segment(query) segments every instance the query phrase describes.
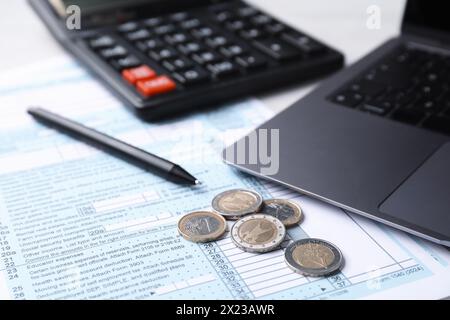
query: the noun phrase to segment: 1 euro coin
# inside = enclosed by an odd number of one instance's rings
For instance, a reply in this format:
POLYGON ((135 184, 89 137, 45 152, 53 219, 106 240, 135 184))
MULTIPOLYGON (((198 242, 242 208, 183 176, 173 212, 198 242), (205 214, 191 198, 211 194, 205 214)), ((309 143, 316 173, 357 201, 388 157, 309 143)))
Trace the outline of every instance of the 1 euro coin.
POLYGON ((212 212, 204 211, 200 211, 196 212, 193 212, 186 215, 181 218, 178 223, 178 231, 186 240, 194 242, 201 243, 213 241, 218 239, 225 233, 227 225, 226 221, 223 217, 218 214, 212 212))

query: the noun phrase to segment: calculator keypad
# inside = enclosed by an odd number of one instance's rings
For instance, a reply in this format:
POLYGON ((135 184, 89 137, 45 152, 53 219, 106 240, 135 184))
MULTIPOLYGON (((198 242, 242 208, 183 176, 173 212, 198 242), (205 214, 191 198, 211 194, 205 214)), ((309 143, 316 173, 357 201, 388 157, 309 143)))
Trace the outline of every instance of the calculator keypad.
POLYGON ((195 12, 178 12, 162 16, 152 17, 139 21, 128 22, 117 27, 115 31, 89 38, 87 42, 88 46, 120 73, 124 81, 133 87, 145 99, 160 95, 183 91, 192 86, 206 86, 212 82, 223 81, 244 77, 248 74, 263 71, 270 67, 277 67, 295 60, 299 61, 311 54, 319 54, 327 50, 323 45, 278 21, 272 17, 251 6, 243 6, 226 8, 217 10, 205 9, 198 16, 195 12))

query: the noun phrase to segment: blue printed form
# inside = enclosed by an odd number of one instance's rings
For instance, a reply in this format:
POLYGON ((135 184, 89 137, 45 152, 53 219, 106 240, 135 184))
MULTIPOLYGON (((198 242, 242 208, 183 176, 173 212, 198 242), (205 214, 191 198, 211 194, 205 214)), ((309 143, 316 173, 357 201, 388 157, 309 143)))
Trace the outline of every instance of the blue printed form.
POLYGON ((294 192, 235 171, 221 161, 220 153, 225 146, 251 130, 272 115, 259 101, 249 100, 174 120, 155 123, 145 123, 136 118, 70 59, 58 58, 0 77, 0 217, 0 299, 314 299, 389 298, 442 298, 450 295, 450 253, 446 249, 306 197, 294 192), (190 243, 178 235, 177 222, 183 214, 193 211, 210 209, 212 199, 217 193, 234 188, 248 188, 260 192, 264 198, 283 198, 298 202, 303 209, 305 218, 300 225, 288 230, 288 237, 278 250, 265 254, 244 253, 234 245, 227 234, 216 242, 201 244, 190 243), (178 163, 204 183, 198 187, 184 187, 175 185, 34 122, 24 111, 31 105, 44 107, 178 163), (293 273, 284 262, 284 249, 291 240, 306 237, 322 238, 336 244, 344 253, 345 263, 340 273, 324 278, 309 278, 293 273))

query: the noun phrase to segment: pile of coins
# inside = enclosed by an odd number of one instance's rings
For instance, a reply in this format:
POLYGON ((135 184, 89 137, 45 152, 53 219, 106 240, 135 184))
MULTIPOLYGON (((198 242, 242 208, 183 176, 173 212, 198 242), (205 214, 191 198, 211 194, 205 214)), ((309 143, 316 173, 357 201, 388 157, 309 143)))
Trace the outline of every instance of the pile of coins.
MULTIPOLYGON (((236 246, 246 252, 259 253, 265 253, 277 249, 286 238, 286 229, 298 224, 302 219, 303 215, 301 207, 292 201, 280 199, 263 200, 260 194, 251 190, 235 189, 219 193, 212 201, 213 211, 200 211, 189 213, 180 219, 178 225, 178 232, 187 240, 200 243, 214 241, 222 237, 227 229, 227 219, 236 221, 231 230, 231 238, 236 246)), ((291 242, 285 251, 285 262, 293 271, 307 276, 323 276, 331 274, 340 269, 343 263, 343 256, 339 249, 334 245, 324 240, 308 238, 291 242)))

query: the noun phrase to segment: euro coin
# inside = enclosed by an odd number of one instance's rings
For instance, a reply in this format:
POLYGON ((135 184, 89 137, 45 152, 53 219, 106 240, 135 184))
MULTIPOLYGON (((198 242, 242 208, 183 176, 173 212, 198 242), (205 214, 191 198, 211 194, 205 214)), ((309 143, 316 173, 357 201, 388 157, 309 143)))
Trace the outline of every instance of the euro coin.
POLYGON ((214 211, 226 217, 234 218, 239 217, 257 212, 260 208, 262 204, 262 197, 256 192, 248 190, 240 189, 236 189, 223 192, 218 195, 213 199, 212 204, 214 211))
POLYGON ((231 232, 231 237, 235 245, 246 252, 261 253, 268 252, 278 248, 283 241, 286 235, 286 230, 282 222, 273 216, 261 214, 254 214, 245 217, 236 222, 233 226, 231 232))
POLYGON ((181 218, 178 223, 178 230, 180 234, 187 240, 194 242, 201 243, 213 241, 218 239, 224 234, 226 230, 227 224, 224 218, 218 214, 212 212, 202 211, 193 212, 186 215, 181 218))
POLYGON ((273 216, 279 219, 286 227, 290 227, 297 224, 301 221, 302 217, 302 210, 300 206, 293 202, 288 200, 278 199, 272 199, 268 200, 265 200, 262 207, 258 213, 267 214, 273 216))
POLYGON ((332 274, 341 268, 343 264, 343 256, 340 250, 334 245, 326 241, 319 239, 314 239, 310 238, 295 241, 288 246, 285 251, 285 263, 295 272, 306 276, 317 277, 326 276, 332 274))

